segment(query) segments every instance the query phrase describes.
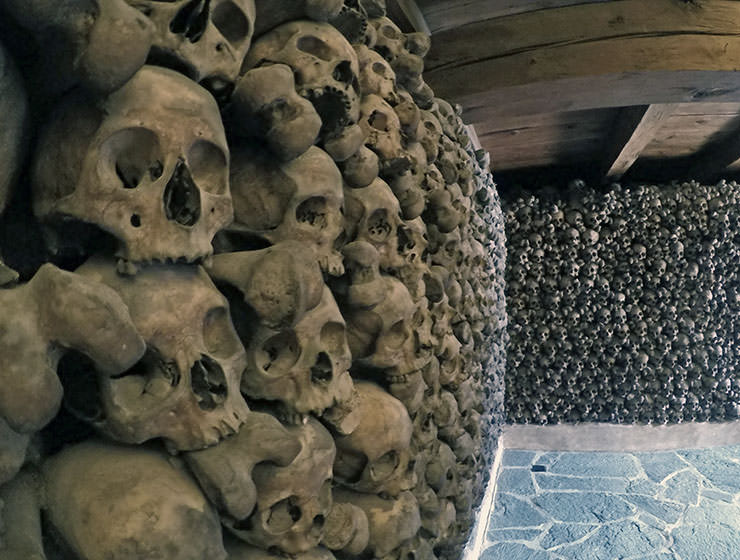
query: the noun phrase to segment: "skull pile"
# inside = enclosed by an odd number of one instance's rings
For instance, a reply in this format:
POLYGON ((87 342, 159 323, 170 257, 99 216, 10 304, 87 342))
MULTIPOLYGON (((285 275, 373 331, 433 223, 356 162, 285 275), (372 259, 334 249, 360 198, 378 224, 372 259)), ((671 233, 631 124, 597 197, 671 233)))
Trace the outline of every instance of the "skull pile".
POLYGON ((736 313, 740 300, 737 284, 740 186, 733 182, 707 186, 691 182, 666 186, 638 186, 626 188, 616 184, 604 192, 588 190, 563 200, 534 196, 522 197, 506 205, 506 227, 508 238, 507 296, 511 342, 508 353, 509 368, 506 383, 506 411, 512 421, 528 423, 603 421, 622 423, 673 423, 685 421, 718 421, 736 419, 740 414, 740 385, 736 373, 740 364, 734 348, 740 329, 736 313))
MULTIPOLYGON (((418 33, 404 34, 387 16, 380 0, 172 0, 73 0, 62 14, 47 0, 32 0, 25 11, 15 0, 5 8, 18 33, 43 49, 59 40, 59 57, 79 57, 73 72, 60 62, 49 88, 30 102, 44 125, 32 131, 34 158, 23 172, 0 177, 1 202, 9 198, 15 215, 36 215, 26 226, 44 248, 31 262, 8 258, 19 269, 21 285, 0 269, 0 297, 7 312, 0 321, 0 555, 4 558, 82 558, 120 560, 231 558, 457 558, 472 526, 502 426, 507 318, 504 297, 504 217, 485 152, 475 149, 457 108, 435 97, 420 75, 430 39, 418 33), (28 182, 28 196, 5 195, 20 179, 28 182), (107 32, 106 51, 96 41, 107 32)), ((14 74, 5 73, 0 88, 24 99, 14 74)), ((23 68, 32 85, 44 67, 23 68)), ((19 143, 0 158, 17 159, 19 143)), ((17 110, 18 129, 26 110, 17 110)))

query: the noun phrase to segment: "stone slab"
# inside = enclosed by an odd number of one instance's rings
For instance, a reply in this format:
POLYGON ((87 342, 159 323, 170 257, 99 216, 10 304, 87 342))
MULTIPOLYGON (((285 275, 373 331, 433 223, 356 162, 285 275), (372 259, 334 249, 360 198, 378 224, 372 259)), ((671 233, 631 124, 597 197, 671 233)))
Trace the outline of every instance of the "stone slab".
POLYGON ((635 508, 620 497, 611 494, 601 493, 576 492, 572 493, 556 492, 548 492, 535 497, 533 501, 556 521, 596 524, 625 518, 635 513, 635 508))

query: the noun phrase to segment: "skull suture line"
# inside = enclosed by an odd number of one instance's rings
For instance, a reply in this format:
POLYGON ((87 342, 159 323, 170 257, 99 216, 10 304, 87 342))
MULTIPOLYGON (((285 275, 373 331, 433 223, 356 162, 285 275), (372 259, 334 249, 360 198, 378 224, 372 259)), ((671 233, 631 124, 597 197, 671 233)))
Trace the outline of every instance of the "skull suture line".
POLYGON ((34 211, 44 222, 63 222, 71 218, 94 224, 113 235, 119 242, 117 256, 132 262, 176 260, 195 261, 212 254, 211 241, 216 232, 232 222, 233 212, 228 182, 229 153, 218 109, 214 100, 204 89, 180 75, 169 70, 145 66, 125 86, 96 105, 81 97, 70 97, 55 117, 41 140, 33 173, 34 211))
POLYGON ((204 448, 217 443, 221 438, 235 433, 249 411, 239 391, 240 378, 246 364, 245 353, 231 322, 228 304, 201 267, 153 265, 142 270, 134 277, 118 276, 111 261, 93 260, 79 268, 80 273, 109 285, 119 293, 129 309, 133 321, 147 344, 148 349, 141 361, 121 376, 100 379, 100 409, 90 421, 110 437, 128 443, 138 443, 160 436, 175 449, 188 450, 204 448))

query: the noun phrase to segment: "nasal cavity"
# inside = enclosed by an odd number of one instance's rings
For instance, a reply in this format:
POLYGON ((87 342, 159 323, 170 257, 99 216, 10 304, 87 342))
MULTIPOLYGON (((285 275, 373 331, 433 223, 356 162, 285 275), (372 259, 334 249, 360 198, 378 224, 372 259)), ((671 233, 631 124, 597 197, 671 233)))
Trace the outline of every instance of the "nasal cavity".
POLYGON ((320 352, 317 357, 315 365, 311 369, 311 380, 313 384, 329 383, 332 379, 332 364, 329 355, 325 352, 320 352))
POLYGON ((189 170, 184 161, 180 159, 177 164, 172 176, 167 185, 164 192, 164 206, 167 219, 178 223, 184 226, 194 226, 198 221, 201 214, 200 192, 193 180, 189 170))
POLYGON ((200 359, 191 367, 191 381, 193 392, 196 398, 198 406, 203 410, 209 411, 224 403, 228 394, 227 382, 225 374, 220 365, 214 360, 208 356, 202 355, 200 359))

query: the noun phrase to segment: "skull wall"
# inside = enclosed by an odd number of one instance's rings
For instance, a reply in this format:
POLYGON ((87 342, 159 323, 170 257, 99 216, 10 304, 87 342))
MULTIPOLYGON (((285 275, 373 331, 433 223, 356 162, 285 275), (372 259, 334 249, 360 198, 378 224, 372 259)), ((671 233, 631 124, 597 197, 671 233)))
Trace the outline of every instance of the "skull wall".
POLYGON ((685 421, 719 421, 735 419, 740 415, 740 384, 737 376, 738 358, 734 350, 738 334, 737 232, 740 186, 733 182, 708 186, 691 182, 666 186, 611 187, 602 192, 580 187, 564 198, 536 195, 518 198, 506 204, 506 227, 508 238, 507 294, 510 340, 506 385, 506 410, 510 421, 529 423, 600 421, 623 423, 673 423, 685 421))
POLYGON ((0 556, 9 560, 267 558, 458 558, 486 484, 502 421, 507 316, 504 295, 504 218, 486 153, 474 148, 457 108, 436 97, 421 77, 429 37, 403 32, 386 16, 384 1, 72 0, 65 12, 46 0, 1 0, 0 29, 16 40, 0 53, 1 126, 0 183, 0 257, 0 378, 0 556))

